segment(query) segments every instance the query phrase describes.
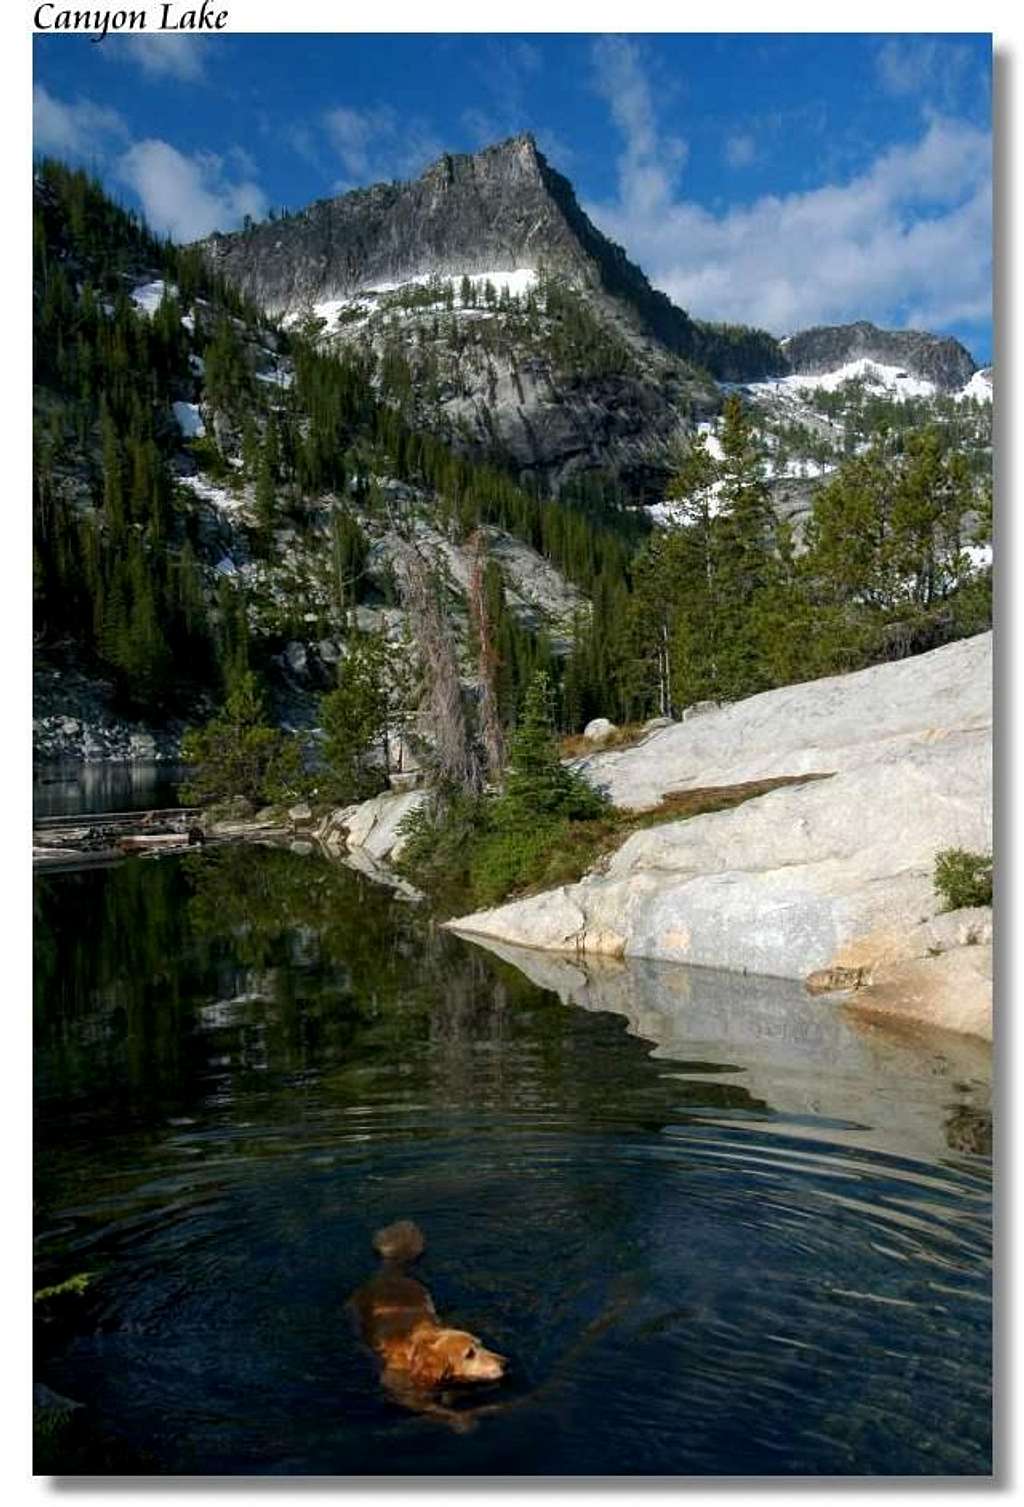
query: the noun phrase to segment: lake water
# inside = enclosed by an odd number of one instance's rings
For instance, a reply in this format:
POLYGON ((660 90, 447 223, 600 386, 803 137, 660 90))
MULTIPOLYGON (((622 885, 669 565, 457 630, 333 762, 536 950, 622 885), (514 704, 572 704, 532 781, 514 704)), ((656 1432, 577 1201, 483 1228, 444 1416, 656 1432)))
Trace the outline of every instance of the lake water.
POLYGON ((884 1033, 787 984, 651 965, 579 966, 537 954, 499 956, 432 928, 417 908, 318 856, 246 846, 36 877, 36 1289, 90 1272, 86 1291, 37 1304, 36 1379, 83 1405, 41 1449, 37 1467, 56 1472, 489 1475, 688 1474, 976 1474, 990 1471, 990 1055, 981 1043, 941 1035, 884 1033), (465 1433, 403 1410, 381 1393, 373 1361, 350 1329, 345 1298, 373 1270, 372 1232, 400 1216, 419 1220, 429 1241, 420 1269, 440 1311, 513 1359, 506 1381, 452 1402, 478 1415, 465 1433))
POLYGON ((179 806, 178 787, 186 777, 187 767, 173 762, 138 761, 130 763, 61 764, 37 766, 33 773, 33 817, 64 816, 83 812, 96 813, 165 809, 179 806))

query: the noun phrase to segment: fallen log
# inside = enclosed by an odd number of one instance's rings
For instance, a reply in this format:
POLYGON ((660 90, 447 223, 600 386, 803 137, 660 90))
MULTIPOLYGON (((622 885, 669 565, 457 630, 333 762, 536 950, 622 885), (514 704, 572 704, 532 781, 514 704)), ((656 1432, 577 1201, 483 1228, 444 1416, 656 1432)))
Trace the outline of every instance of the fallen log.
POLYGON ((160 834, 128 836, 118 838, 115 845, 122 853, 130 853, 183 848, 189 846, 189 836, 184 833, 173 833, 171 834, 160 834))

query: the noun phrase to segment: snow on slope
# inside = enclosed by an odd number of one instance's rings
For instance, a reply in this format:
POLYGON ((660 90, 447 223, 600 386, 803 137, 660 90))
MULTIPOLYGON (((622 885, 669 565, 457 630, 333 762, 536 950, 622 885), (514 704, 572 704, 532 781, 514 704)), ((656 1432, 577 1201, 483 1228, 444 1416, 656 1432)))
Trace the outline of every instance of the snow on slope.
MULTIPOLYGON (((328 333, 333 333, 342 314, 353 315, 357 310, 365 321, 377 308, 386 307, 389 315, 422 314, 434 305, 421 305, 411 311, 380 303, 385 298, 408 289, 436 285, 439 290, 450 287, 454 295, 453 313, 475 318, 487 316, 488 308, 463 308, 460 298, 463 274, 445 275, 421 274, 398 283, 381 283, 364 289, 350 297, 324 300, 311 306, 313 313, 325 321, 328 333)), ((498 295, 507 289, 511 297, 520 297, 536 284, 539 275, 533 268, 465 273, 478 295, 482 296, 486 284, 490 282, 498 295)), ((285 315, 284 326, 297 324, 304 316, 305 310, 285 315)), ((347 329, 354 330, 361 321, 350 316, 345 322, 347 329)), ((443 307, 439 299, 437 307, 443 307)))
POLYGON ((169 292, 172 296, 177 296, 178 291, 175 285, 166 283, 162 278, 136 286, 130 295, 132 304, 151 317, 155 313, 163 299, 165 292, 169 292))
MULTIPOLYGON (((465 274, 476 290, 481 293, 489 280, 499 295, 506 287, 511 296, 521 296, 537 283, 538 276, 537 271, 528 267, 511 270, 500 270, 465 274)), ((442 285, 450 285, 457 295, 463 281, 463 274, 440 276, 433 274, 424 274, 408 279, 401 283, 382 283, 366 289, 366 293, 386 294, 400 291, 406 287, 425 286, 433 282, 442 285)))
POLYGON ((993 397, 993 381, 992 368, 985 368, 974 373, 968 382, 957 395, 959 400, 974 399, 981 402, 991 401, 993 397))
POLYGON ((178 483, 215 508, 228 514, 237 513, 245 507, 245 498, 229 490, 210 481, 201 474, 178 476, 178 483))
POLYGON ((933 397, 937 390, 935 384, 923 378, 915 377, 900 367, 886 365, 861 357, 830 372, 811 374, 794 374, 749 384, 746 389, 753 394, 797 394, 805 388, 834 391, 848 381, 859 380, 869 387, 881 391, 898 400, 917 397, 933 397))

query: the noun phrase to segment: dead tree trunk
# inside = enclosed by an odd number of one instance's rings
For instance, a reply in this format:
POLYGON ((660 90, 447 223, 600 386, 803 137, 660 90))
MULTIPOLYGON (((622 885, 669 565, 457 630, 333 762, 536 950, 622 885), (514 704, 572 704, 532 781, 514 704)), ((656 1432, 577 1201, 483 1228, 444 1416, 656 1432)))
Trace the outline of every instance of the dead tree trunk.
POLYGON ((396 572, 400 594, 409 617, 411 631, 422 661, 425 683, 424 711, 433 737, 439 784, 474 793, 479 792, 483 783, 480 760, 469 729, 459 676, 458 657, 451 629, 441 604, 436 574, 411 541, 403 540, 400 545, 396 572))
POLYGON ((469 601, 470 619, 476 639, 478 676, 480 688, 481 733, 489 780, 496 785, 501 780, 505 761, 505 745, 498 704, 496 680, 499 661, 493 638, 493 628, 488 615, 484 586, 484 558, 482 533, 477 529, 469 541, 474 554, 469 586, 469 601))

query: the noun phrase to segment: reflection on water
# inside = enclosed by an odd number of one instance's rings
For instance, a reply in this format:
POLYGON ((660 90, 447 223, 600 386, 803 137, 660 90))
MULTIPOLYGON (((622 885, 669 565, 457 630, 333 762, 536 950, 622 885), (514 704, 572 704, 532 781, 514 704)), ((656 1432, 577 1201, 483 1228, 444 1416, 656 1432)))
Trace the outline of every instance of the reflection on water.
POLYGON ((36 880, 37 1288, 92 1271, 86 1293, 39 1305, 37 1376, 56 1391, 85 1404, 47 1458, 65 1471, 328 1473, 980 1473, 990 1469, 988 1051, 943 1037, 894 1042, 781 985, 649 965, 578 968, 533 953, 506 959, 431 929, 421 912, 346 870, 280 850, 225 849, 36 880), (369 1238, 378 1225, 406 1215, 422 1223, 430 1242, 422 1270, 440 1310, 514 1360, 509 1380, 486 1397, 499 1406, 463 1435, 398 1410, 384 1395, 345 1318, 344 1299, 371 1269, 369 1238))
POLYGON ((784 1114, 792 1130, 806 1117, 812 1134, 824 1118, 834 1123, 832 1134, 848 1144, 894 1148, 921 1159, 939 1158, 950 1149, 991 1154, 991 1047, 982 1040, 912 1024, 897 1025, 813 999, 795 982, 762 977, 739 978, 734 974, 644 960, 578 959, 476 939, 478 946, 514 965, 539 987, 553 992, 564 1001, 591 1011, 608 1011, 625 1017, 630 1032, 654 1045, 654 1056, 684 1061, 689 1072, 701 1058, 727 1056, 733 1067, 732 1079, 771 1106, 773 1123, 784 1114))
POLYGON ((178 789, 187 772, 185 766, 176 763, 136 761, 120 763, 38 765, 33 772, 33 817, 64 816, 86 813, 120 812, 170 808, 179 806, 178 789))

